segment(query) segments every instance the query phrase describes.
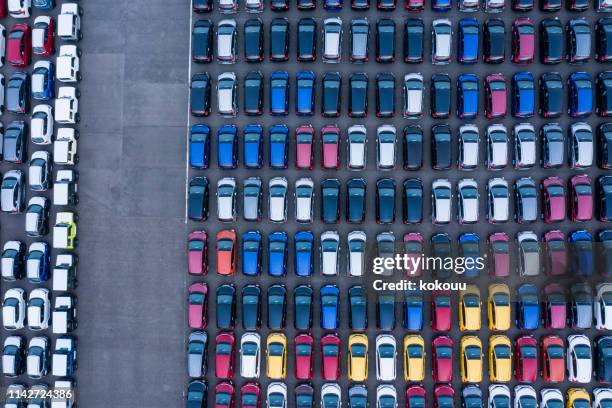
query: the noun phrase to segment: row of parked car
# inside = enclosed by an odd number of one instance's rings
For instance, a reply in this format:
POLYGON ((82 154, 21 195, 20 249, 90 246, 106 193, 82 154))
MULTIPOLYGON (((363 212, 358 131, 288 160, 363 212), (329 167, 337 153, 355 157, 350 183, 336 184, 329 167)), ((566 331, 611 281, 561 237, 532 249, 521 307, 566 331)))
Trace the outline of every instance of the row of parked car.
MULTIPOLYGON (((612 18, 602 18, 594 24, 594 30, 589 20, 582 18, 569 19, 564 25, 558 18, 544 18, 536 25, 533 19, 523 17, 515 20, 510 28, 511 46, 506 50, 506 24, 500 19, 487 19, 482 25, 476 18, 462 18, 456 24, 456 49, 453 38, 453 23, 448 19, 434 19, 431 24, 431 63, 436 64, 448 64, 455 58, 461 64, 475 64, 481 61, 491 64, 504 63, 507 53, 514 64, 528 64, 536 62, 536 48, 539 48, 539 62, 543 64, 558 64, 564 61, 574 64, 582 64, 593 59, 591 41, 594 33, 595 60, 608 63, 612 55, 608 37, 612 35, 612 18), (536 31, 538 35, 538 47, 536 47, 536 31)), ((367 18, 355 18, 349 22, 349 60, 353 63, 366 63, 370 56, 370 37, 373 37, 376 63, 392 63, 396 61, 397 48, 403 45, 403 60, 408 63, 422 63, 425 58, 425 28, 422 18, 405 19, 402 25, 389 18, 382 18, 371 24, 367 18), (403 44, 396 45, 396 37, 401 29, 403 44)), ((239 27, 234 19, 223 19, 215 24, 206 18, 195 21, 192 32, 192 60, 198 63, 208 63, 214 59, 221 64, 233 64, 238 61, 237 40, 239 27)), ((315 19, 308 17, 298 20, 296 32, 296 57, 298 62, 312 62, 317 60, 317 52, 321 53, 321 62, 336 63, 341 62, 342 54, 343 21, 336 16, 323 20, 322 39, 318 39, 320 30, 315 19)), ((265 25, 259 18, 245 20, 243 27, 243 60, 247 62, 260 62, 264 60, 265 25)), ((289 61, 291 27, 287 18, 274 18, 270 23, 268 35, 269 45, 269 60, 273 62, 289 61)))

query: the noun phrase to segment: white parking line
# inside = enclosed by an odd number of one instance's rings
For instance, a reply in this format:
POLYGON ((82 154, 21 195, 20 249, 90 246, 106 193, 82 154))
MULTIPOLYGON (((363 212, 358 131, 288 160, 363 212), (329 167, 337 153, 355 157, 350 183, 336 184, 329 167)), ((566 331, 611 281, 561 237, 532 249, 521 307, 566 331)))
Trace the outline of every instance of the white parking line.
POLYGON ((188 102, 187 106, 186 131, 186 136, 185 147, 186 151, 185 158, 185 212, 184 223, 187 224, 188 220, 188 199, 189 177, 189 150, 190 120, 191 116, 190 107, 191 91, 190 93, 191 70, 192 41, 191 31, 193 24, 193 0, 190 1, 189 18, 189 30, 188 34, 189 42, 188 65, 188 76, 187 80, 188 88, 188 102))

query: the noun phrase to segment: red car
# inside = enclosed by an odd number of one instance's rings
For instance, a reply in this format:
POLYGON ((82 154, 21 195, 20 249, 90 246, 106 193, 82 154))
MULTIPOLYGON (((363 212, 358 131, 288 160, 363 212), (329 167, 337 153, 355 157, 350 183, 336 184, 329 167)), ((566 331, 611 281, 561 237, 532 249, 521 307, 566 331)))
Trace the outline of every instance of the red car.
POLYGON ((431 300, 431 319, 432 329, 438 331, 447 331, 451 329, 451 296, 449 290, 444 290, 440 291, 434 291, 431 300))
POLYGON ((408 258, 410 263, 409 265, 414 265, 414 269, 406 272, 412 277, 417 277, 422 275, 422 268, 421 261, 417 260, 422 257, 423 253, 423 238, 421 233, 406 233, 403 238, 405 253, 408 258))
POLYGON ((554 329, 564 329, 566 325, 567 313, 567 304, 565 292, 562 286, 557 283, 550 283, 544 287, 544 322, 545 328, 549 330, 554 329))
POLYGON ((229 381, 225 381, 218 384, 215 388, 215 395, 214 408, 234 408, 234 403, 235 389, 233 384, 229 381))
POLYGON ((216 234, 217 248, 216 258, 217 260, 217 273, 221 275, 235 275, 236 271, 237 257, 237 238, 235 230, 221 230, 216 234))
POLYGON ((320 342, 322 362, 322 378, 325 380, 331 380, 335 381, 339 379, 340 375, 340 340, 337 335, 329 334, 321 338, 320 342))
POLYGON ((518 382, 522 382, 535 383, 537 376, 538 358, 537 354, 538 348, 537 340, 532 336, 525 335, 518 338, 515 342, 515 376, 518 382))
POLYGON ((406 393, 406 408, 419 408, 426 407, 426 394, 425 390, 422 386, 418 385, 414 385, 407 388, 406 393))
POLYGON ((484 85, 485 91, 485 113, 487 118, 502 118, 506 116, 507 104, 507 90, 505 77, 501 74, 493 74, 486 76, 484 85))
POLYGON ((221 333, 216 336, 215 359, 215 375, 217 378, 230 379, 234 376, 234 371, 235 353, 234 349, 235 345, 235 338, 233 333, 224 332, 226 333, 221 333))
POLYGON ((304 125, 306 126, 301 126, 296 129, 296 168, 311 170, 313 166, 314 144, 314 131, 311 125, 304 125))
POLYGON ((565 378, 565 344, 561 337, 557 335, 547 335, 541 338, 541 352, 542 360, 541 364, 543 381, 547 382, 563 382, 565 378))
POLYGON ((570 209, 570 217, 572 221, 578 222, 591 220, 593 213, 593 195, 591 179, 586 175, 578 175, 572 177, 570 180, 570 198, 571 202, 570 209))
POLYGON ((406 0, 405 2, 405 6, 406 10, 412 11, 415 12, 422 11, 424 8, 424 1, 422 0, 406 0))
POLYGON ((559 230, 548 231, 544 236, 544 270, 547 276, 556 276, 565 274, 567 267, 567 251, 565 239, 565 235, 559 230))
POLYGON ((32 31, 32 50, 33 54, 43 56, 50 56, 54 51, 54 22, 52 18, 48 16, 40 16, 35 19, 32 31))
POLYGON ((329 125, 322 128, 321 133, 322 163, 322 168, 327 169, 338 169, 339 167, 340 132, 340 129, 334 125, 329 125))
POLYGON ((259 408, 261 405, 261 392, 259 384, 255 382, 250 382, 244 384, 241 388, 240 404, 240 408, 259 408))
POLYGON ((309 334, 301 334, 296 336, 294 342, 295 364, 295 378, 299 380, 307 380, 312 379, 313 375, 314 357, 314 340, 309 334))
POLYGON ((439 336, 433 339, 432 356, 432 373, 434 382, 452 382, 453 374, 453 342, 451 338, 447 336, 439 336))
POLYGON ((26 24, 17 24, 12 27, 8 35, 7 50, 7 58, 10 65, 17 67, 24 67, 30 64, 31 58, 31 28, 26 24))
POLYGON ((542 204, 544 223, 562 222, 565 218, 566 210, 565 206, 566 200, 564 182, 558 177, 548 177, 542 181, 541 185, 542 193, 542 204))
POLYGON ((192 275, 197 275, 202 276, 207 274, 208 270, 207 253, 208 249, 207 234, 203 231, 194 231, 189 234, 188 239, 188 273, 192 275))
POLYGON ((499 232, 491 234, 488 238, 489 266, 489 272, 492 277, 504 277, 509 276, 510 270, 510 259, 509 238, 506 233, 499 232))
POLYGON ((535 46, 535 29, 533 21, 528 18, 519 18, 512 24, 512 61, 517 64, 528 64, 533 63, 535 46))
POLYGON ((434 389, 434 401, 433 408, 454 408, 454 393, 455 395, 454 389, 449 385, 443 384, 441 385, 436 385, 434 389))
POLYGON ((202 329, 207 327, 207 314, 208 292, 208 288, 206 283, 194 283, 189 287, 188 308, 188 324, 190 328, 197 329, 202 329))

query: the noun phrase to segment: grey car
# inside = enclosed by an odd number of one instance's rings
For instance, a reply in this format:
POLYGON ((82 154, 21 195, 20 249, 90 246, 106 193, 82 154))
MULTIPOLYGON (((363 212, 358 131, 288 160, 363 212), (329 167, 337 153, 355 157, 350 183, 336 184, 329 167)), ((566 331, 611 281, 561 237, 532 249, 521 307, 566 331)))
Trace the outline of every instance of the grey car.
POLYGON ((577 329, 590 329, 593 321, 593 295, 591 287, 586 283, 575 283, 570 290, 571 297, 570 312, 570 323, 572 328, 577 329))
POLYGON ((522 224, 531 223, 537 221, 538 213, 538 192, 534 180, 528 176, 520 179, 516 180, 514 188, 515 196, 515 218, 518 223, 522 224))
POLYGON ((513 130, 514 142, 514 154, 513 163, 516 169, 522 170, 531 168, 534 166, 536 159, 536 134, 533 126, 529 123, 521 123, 514 126, 513 130))
POLYGON ((207 373, 207 344, 208 342, 207 333, 203 331, 195 331, 189 334, 187 352, 187 368, 189 377, 194 378, 202 378, 207 373))
POLYGON ((2 179, 2 182, 0 186, 0 211, 11 213, 19 213, 23 211, 25 204, 25 179, 22 171, 18 170, 11 170, 6 172, 2 179))
POLYGON ((243 218, 248 221, 259 221, 261 218, 262 196, 263 198, 262 189, 262 180, 258 177, 250 177, 244 180, 243 189, 243 218))
POLYGON ((358 18, 351 21, 350 32, 350 60, 355 63, 360 62, 368 62, 369 29, 369 24, 367 18, 358 18))
POLYGON ((520 276, 537 276, 540 272, 540 254, 541 250, 537 235, 531 231, 522 231, 517 234, 518 258, 517 268, 520 276))
POLYGON ((367 388, 363 385, 359 385, 355 384, 349 388, 348 393, 349 407, 367 407, 368 395, 367 388))
POLYGON ((541 156, 540 163, 543 168, 558 168, 564 165, 564 132, 561 126, 556 123, 547 123, 540 128, 541 150, 541 156))

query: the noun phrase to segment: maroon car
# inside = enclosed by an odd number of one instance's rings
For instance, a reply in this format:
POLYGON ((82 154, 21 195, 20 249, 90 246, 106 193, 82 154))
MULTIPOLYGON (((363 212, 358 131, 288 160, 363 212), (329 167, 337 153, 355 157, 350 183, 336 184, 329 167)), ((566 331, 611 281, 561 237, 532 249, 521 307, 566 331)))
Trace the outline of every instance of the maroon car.
POLYGON ((215 388, 215 398, 213 408, 234 408, 235 389, 233 384, 229 381, 225 381, 218 384, 215 388))
POLYGON ((486 76, 484 85, 485 91, 485 113, 488 118, 501 118, 505 117, 507 108, 507 90, 505 78, 503 74, 493 74, 486 76))
POLYGON ((218 378, 227 379, 231 379, 234 375, 235 351, 235 338, 233 333, 225 332, 219 334, 216 336, 215 357, 215 376, 218 378))
POLYGON ((335 125, 329 125, 322 128, 321 132, 322 168, 327 169, 333 169, 337 170, 339 167, 340 134, 340 129, 335 125))
POLYGON ((535 46, 535 29, 533 21, 529 18, 519 18, 512 24, 512 61, 517 64, 528 64, 533 63, 535 46))
POLYGON ((311 125, 305 125, 297 128, 296 131, 296 168, 301 169, 311 170, 313 166, 314 144, 314 131, 311 125))
POLYGON ((536 381, 538 370, 538 343, 534 336, 525 335, 518 338, 515 342, 515 376, 518 382, 523 382, 533 383, 536 381))
POLYGON ((544 287, 544 325, 547 330, 556 329, 564 329, 566 325, 567 315, 567 304, 565 292, 561 284, 555 283, 550 283, 544 287))
POLYGON ((7 16, 8 12, 8 4, 7 0, 0 0, 0 18, 4 18, 7 16))
POLYGON ((308 380, 312 379, 314 362, 314 341, 311 335, 305 334, 296 335, 294 342, 295 368, 295 378, 299 380, 308 380))
POLYGON ((454 397, 455 393, 453 388, 450 385, 442 384, 440 385, 436 385, 434 389, 434 399, 433 408, 454 408, 454 397))
POLYGON ((413 232, 405 234, 403 238, 405 254, 409 260, 410 264, 414 266, 413 270, 407 271, 410 277, 416 277, 421 276, 422 272, 422 267, 420 259, 423 255, 423 236, 419 233, 413 232))
POLYGON ((593 195, 591 179, 586 175, 578 175, 572 177, 570 180, 570 198, 571 202, 570 207, 570 217, 572 221, 578 222, 591 220, 593 215, 593 195))
POLYGON ((12 26, 8 35, 7 48, 7 59, 10 65, 17 67, 24 67, 30 64, 31 58, 31 28, 26 24, 17 24, 12 26))
POLYGON ((426 407, 426 394, 425 390, 422 386, 418 385, 413 385, 408 387, 406 391, 406 408, 419 408, 426 407))
POLYGON ((341 348, 340 340, 337 335, 329 334, 322 337, 320 341, 322 364, 322 371, 321 375, 324 380, 330 380, 337 381, 340 376, 340 346, 341 348))
POLYGON ((434 382, 452 382, 453 374, 453 342, 451 338, 447 336, 439 336, 434 338, 432 345, 432 374, 434 382))
POLYGON ((405 8, 406 10, 415 12, 422 11, 424 8, 424 0, 405 0, 405 8))
POLYGON ((188 237, 188 274, 202 276, 207 274, 208 270, 208 243, 207 234, 203 231, 192 231, 188 237))
POLYGON ((441 290, 439 291, 434 291, 431 298, 431 321, 432 329, 438 331, 447 331, 451 329, 451 309, 452 305, 451 298, 451 294, 449 290, 441 290))
POLYGON ((261 404, 261 392, 259 384, 255 382, 249 382, 244 384, 241 388, 240 403, 240 408, 260 408, 261 404))
POLYGON ((542 181, 541 185, 542 195, 542 206, 544 222, 549 223, 560 222, 565 220, 566 208, 566 198, 564 182, 558 177, 548 177, 542 181))
POLYGON ((491 234, 488 238, 489 270, 490 277, 505 277, 509 276, 510 270, 510 256, 509 239, 508 234, 501 232, 491 234))
POLYGON ((565 236, 560 230, 553 230, 544 234, 544 243, 543 247, 544 255, 544 270, 546 275, 551 276, 557 276, 565 274, 567 267, 567 249, 565 240, 565 236))
POLYGON ((188 324, 190 328, 197 329, 202 329, 207 327, 207 314, 208 292, 208 288, 206 283, 194 283, 189 287, 188 308, 188 324))

